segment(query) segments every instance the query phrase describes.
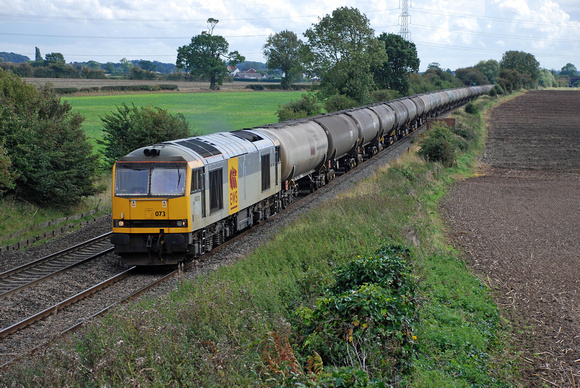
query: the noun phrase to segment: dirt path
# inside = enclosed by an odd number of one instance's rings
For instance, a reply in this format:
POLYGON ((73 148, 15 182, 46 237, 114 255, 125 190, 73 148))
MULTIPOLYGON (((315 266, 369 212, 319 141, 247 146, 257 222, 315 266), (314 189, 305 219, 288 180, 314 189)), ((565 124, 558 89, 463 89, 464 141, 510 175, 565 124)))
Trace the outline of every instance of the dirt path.
POLYGON ((451 190, 442 207, 453 241, 463 249, 471 266, 494 291, 502 313, 512 324, 515 346, 519 347, 524 366, 522 385, 529 387, 539 386, 580 387, 580 92, 558 91, 533 91, 503 104, 491 111, 488 120, 489 137, 482 163, 482 176, 459 183, 451 190))

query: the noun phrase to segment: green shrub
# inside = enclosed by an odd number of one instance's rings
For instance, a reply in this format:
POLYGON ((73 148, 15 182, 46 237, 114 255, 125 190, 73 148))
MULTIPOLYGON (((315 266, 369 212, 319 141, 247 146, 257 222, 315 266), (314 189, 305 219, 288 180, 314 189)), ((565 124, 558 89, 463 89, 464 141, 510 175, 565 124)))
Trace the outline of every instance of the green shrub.
POLYGON ((309 94, 303 94, 301 99, 290 102, 281 107, 276 113, 278 117, 280 122, 295 119, 309 117, 317 115, 321 113, 321 108, 317 101, 316 96, 309 94))
POLYGON ((315 308, 302 307, 297 310, 297 314, 300 319, 296 326, 297 339, 305 354, 319 354, 325 365, 345 365, 366 370, 374 378, 385 378, 390 379, 398 373, 406 372, 413 350, 414 338, 412 334, 415 322, 416 308, 415 296, 417 287, 407 260, 409 251, 399 246, 386 245, 371 256, 359 257, 336 270, 334 274, 335 284, 316 300, 315 308), (367 356, 363 366, 360 357, 363 353, 367 356))
POLYGON ((102 152, 106 168, 110 168, 118 159, 137 148, 162 142, 190 136, 189 126, 185 118, 182 114, 173 115, 161 108, 156 108, 129 106, 125 104, 117 107, 117 112, 109 115, 105 115, 102 119, 105 134, 103 140, 97 140, 98 144, 104 145, 102 152))
POLYGON ((466 113, 475 115, 480 113, 480 109, 472 102, 471 101, 467 103, 465 107, 465 111, 466 113))
POLYGON ((162 84, 158 85, 161 90, 178 90, 178 86, 174 84, 162 84))
POLYGON ((95 194, 97 190, 94 183, 98 168, 98 156, 93 153, 92 146, 86 137, 81 127, 84 118, 71 112, 72 108, 67 102, 61 103, 59 98, 47 86, 39 89, 25 83, 20 78, 0 69, 0 118, 0 137, 17 176, 14 182, 14 193, 18 199, 23 199, 41 206, 68 207, 75 205, 85 196, 95 194))
POLYGON ((421 144, 418 154, 428 161, 442 163, 444 166, 449 167, 453 166, 455 162, 455 150, 458 146, 459 142, 456 136, 446 125, 443 124, 435 126, 427 132, 427 134, 421 144))
POLYGON ((60 88, 54 88, 52 89, 54 93, 59 94, 70 94, 75 93, 79 91, 79 89, 75 87, 64 87, 60 88))
POLYGON ((6 192, 15 188, 15 183, 16 173, 13 169, 12 163, 9 155, 5 148, 0 143, 0 197, 6 192))
POLYGON ((331 112, 335 112, 359 106, 360 104, 355 100, 345 95, 334 95, 327 98, 324 104, 325 110, 330 113, 331 112))
POLYGON ((398 98, 402 96, 400 94, 398 91, 394 90, 387 89, 383 89, 381 90, 373 91, 371 94, 371 100, 376 103, 393 100, 398 98))

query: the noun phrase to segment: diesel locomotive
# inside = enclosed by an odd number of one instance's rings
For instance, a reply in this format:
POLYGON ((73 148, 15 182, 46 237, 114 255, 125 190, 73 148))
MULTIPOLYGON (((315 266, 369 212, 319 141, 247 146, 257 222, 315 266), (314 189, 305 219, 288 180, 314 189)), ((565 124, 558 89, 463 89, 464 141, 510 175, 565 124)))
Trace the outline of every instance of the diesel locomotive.
POLYGON ((127 264, 145 266, 174 265, 186 260, 199 257, 225 241, 236 233, 269 217, 289 205, 296 196, 300 187, 316 190, 334 178, 337 171, 347 171, 422 125, 427 119, 462 105, 474 98, 490 91, 492 84, 427 93, 324 115, 231 132, 223 132, 165 142, 137 149, 117 161, 113 169, 112 235, 111 240, 115 251, 127 264))

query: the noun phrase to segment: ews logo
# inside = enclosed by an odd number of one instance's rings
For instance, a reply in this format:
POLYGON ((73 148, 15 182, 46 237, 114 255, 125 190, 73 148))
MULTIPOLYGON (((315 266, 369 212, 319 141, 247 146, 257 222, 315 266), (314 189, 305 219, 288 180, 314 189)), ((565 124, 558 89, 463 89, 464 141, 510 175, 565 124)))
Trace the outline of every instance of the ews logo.
POLYGON ((238 191, 239 183, 238 162, 238 158, 235 158, 228 160, 228 165, 229 199, 229 214, 233 214, 239 210, 239 198, 238 191))

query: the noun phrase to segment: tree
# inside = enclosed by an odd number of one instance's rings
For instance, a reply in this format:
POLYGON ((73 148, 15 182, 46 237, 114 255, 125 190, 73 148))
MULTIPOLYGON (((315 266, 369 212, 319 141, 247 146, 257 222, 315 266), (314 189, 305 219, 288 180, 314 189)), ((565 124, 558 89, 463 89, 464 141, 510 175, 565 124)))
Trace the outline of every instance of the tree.
POLYGON ((0 133, 1 145, 5 151, 0 152, 0 162, 11 164, 12 183, 2 183, 4 190, 9 189, 17 198, 26 200, 42 206, 50 206, 66 208, 75 205, 84 197, 98 192, 94 184, 98 166, 98 156, 93 153, 92 146, 85 135, 81 125, 84 119, 79 115, 72 112, 72 107, 66 102, 62 103, 48 87, 38 89, 24 82, 20 78, 0 69, 0 118, 0 133))
POLYGON ((139 62, 139 66, 141 69, 153 72, 156 71, 156 66, 153 62, 146 60, 142 60, 140 61, 139 62))
POLYGON ((109 115, 105 115, 102 119, 105 134, 103 140, 97 140, 97 143, 104 146, 102 151, 105 161, 105 167, 110 168, 121 157, 138 148, 145 146, 190 136, 189 126, 183 114, 172 115, 166 110, 157 107, 153 108, 145 107, 138 108, 134 106, 130 107, 123 103, 122 106, 117 106, 117 112, 109 115))
POLYGON ((275 70, 281 70, 283 74, 281 85, 283 89, 289 89, 292 81, 296 76, 301 73, 301 59, 299 53, 303 44, 294 32, 286 30, 270 36, 263 48, 263 53, 267 60, 266 65, 268 69, 275 70))
POLYGON ((319 86, 321 97, 325 98, 337 94, 343 94, 363 104, 370 101, 370 92, 374 89, 375 85, 371 69, 379 66, 388 60, 384 44, 374 37, 374 31, 370 26, 369 19, 356 8, 340 7, 333 11, 331 15, 327 15, 307 30, 304 34, 308 40, 303 49, 303 59, 309 72, 322 75, 319 86))
POLYGON ((512 93, 517 90, 521 89, 523 85, 523 78, 521 73, 516 70, 508 69, 502 69, 496 79, 496 84, 500 85, 506 93, 512 93))
POLYGON ((228 73, 226 60, 232 67, 246 59, 236 51, 227 54, 229 45, 224 37, 217 35, 213 35, 213 30, 215 26, 219 21, 210 17, 208 23, 210 28, 199 35, 193 37, 190 44, 178 48, 178 52, 176 64, 178 69, 184 69, 196 77, 204 76, 210 79, 210 89, 215 90, 217 85, 221 85, 228 73))
POLYGON ((64 56, 60 53, 50 53, 46 55, 45 59, 48 64, 54 64, 59 66, 63 66, 66 64, 64 56))
POLYGON ((578 72, 576 66, 570 63, 568 63, 563 67, 562 68, 560 72, 560 75, 574 76, 578 76, 578 72))
POLYGON ((552 72, 546 69, 541 69, 540 74, 538 81, 539 86, 544 87, 556 87, 559 85, 558 84, 552 72))
POLYGON ((456 69, 455 74, 456 77, 463 82, 464 85, 484 85, 489 84, 487 77, 476 67, 468 67, 466 68, 462 68, 456 69))
POLYGON ((39 62, 43 61, 43 59, 39 48, 37 47, 35 47, 35 62, 39 62))
POLYGON ((110 74, 112 74, 115 70, 115 64, 111 62, 107 62, 104 67, 105 71, 110 74))
POLYGON ((101 64, 98 62, 93 60, 89 60, 85 65, 85 66, 90 68, 94 70, 100 70, 101 68, 101 64))
POLYGON ((489 83, 495 83, 495 78, 499 75, 500 67, 499 62, 495 60, 491 59, 490 60, 478 62, 475 67, 483 74, 487 77, 489 83))
POLYGON ((120 69, 123 74, 128 74, 133 66, 132 62, 125 58, 124 58, 120 60, 121 65, 120 69))
POLYGON ((504 53, 500 62, 500 70, 514 70, 523 75, 529 75, 529 81, 522 86, 532 87, 534 82, 538 79, 540 72, 540 65, 533 55, 525 52, 517 51, 508 51, 504 53))
POLYGON ((377 87, 384 89, 392 89, 397 91, 402 95, 407 95, 409 87, 409 82, 408 73, 414 72, 418 72, 420 63, 415 44, 407 41, 397 34, 389 34, 383 33, 378 38, 385 46, 388 60, 379 67, 374 69, 373 71, 377 87))

